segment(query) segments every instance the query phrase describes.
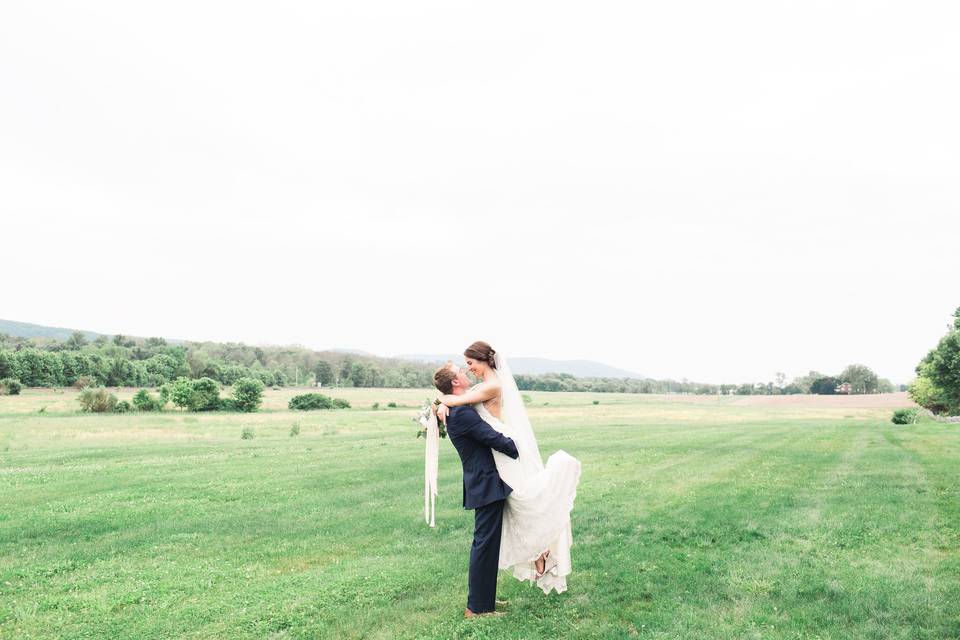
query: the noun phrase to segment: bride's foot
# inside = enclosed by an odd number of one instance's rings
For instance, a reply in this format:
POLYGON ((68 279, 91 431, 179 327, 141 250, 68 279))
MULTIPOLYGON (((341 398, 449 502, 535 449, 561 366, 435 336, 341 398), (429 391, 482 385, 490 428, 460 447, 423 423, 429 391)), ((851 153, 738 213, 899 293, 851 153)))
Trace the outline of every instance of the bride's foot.
POLYGON ((544 551, 540 556, 535 562, 536 578, 538 579, 542 577, 545 571, 546 562, 546 558, 549 557, 550 552, 548 548, 548 550, 544 551))

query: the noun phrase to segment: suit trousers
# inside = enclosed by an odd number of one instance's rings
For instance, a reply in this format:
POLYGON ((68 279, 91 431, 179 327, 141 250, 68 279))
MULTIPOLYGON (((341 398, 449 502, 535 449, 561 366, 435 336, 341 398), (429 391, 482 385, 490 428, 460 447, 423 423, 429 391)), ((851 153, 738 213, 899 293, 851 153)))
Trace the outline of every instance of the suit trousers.
POLYGON ((506 500, 500 500, 475 509, 475 528, 470 557, 467 606, 474 614, 495 611, 495 603, 504 506, 506 500))

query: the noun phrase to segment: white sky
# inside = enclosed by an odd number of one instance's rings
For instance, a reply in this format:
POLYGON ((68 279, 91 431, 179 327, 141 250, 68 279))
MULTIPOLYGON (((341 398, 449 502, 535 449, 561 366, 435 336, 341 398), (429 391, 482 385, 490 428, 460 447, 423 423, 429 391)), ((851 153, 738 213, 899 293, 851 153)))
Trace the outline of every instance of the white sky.
POLYGON ((271 2, 6 2, 0 3, 0 318, 126 334, 364 349, 379 354, 457 351, 478 337, 512 355, 594 359, 657 377, 736 382, 772 379, 773 373, 834 372, 859 361, 897 382, 909 380, 914 366, 941 335, 960 298, 960 8, 953 2, 668 2, 655 3, 271 2))

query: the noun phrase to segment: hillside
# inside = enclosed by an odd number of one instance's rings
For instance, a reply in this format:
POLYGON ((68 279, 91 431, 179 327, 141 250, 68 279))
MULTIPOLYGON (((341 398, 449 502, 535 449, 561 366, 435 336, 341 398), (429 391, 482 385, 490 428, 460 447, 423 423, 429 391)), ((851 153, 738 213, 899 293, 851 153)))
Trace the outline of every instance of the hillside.
MULTIPOLYGON (((5 334, 10 336, 26 338, 45 338, 63 341, 69 338, 76 330, 66 328, 54 327, 22 322, 0 319, 0 334, 5 334)), ((89 331, 81 331, 88 340, 94 340, 102 334, 89 331)))
MULTIPOLYGON (((532 357, 510 358, 510 365, 514 373, 520 375, 540 375, 550 373, 567 374, 583 378, 631 378, 640 379, 646 377, 641 374, 610 366, 599 362, 587 360, 555 360, 532 357)), ((0 320, 0 334, 25 338, 41 338, 62 341, 66 340, 77 330, 8 320, 0 320)), ((354 356, 374 361, 403 361, 430 364, 440 363, 448 361, 463 362, 462 356, 455 354, 415 354, 395 356, 394 358, 380 356, 358 349, 339 348, 327 350, 327 354, 337 354, 331 360, 339 360, 343 357, 354 356)), ((112 337, 89 331, 81 331, 90 342, 101 336, 112 337)), ((176 344, 183 341, 166 338, 167 343, 176 344)))
MULTIPOLYGON (((562 373, 585 378, 630 378, 643 379, 645 375, 610 366, 599 362, 588 360, 555 360, 531 357, 510 357, 509 364, 514 373, 520 375, 540 375, 550 373, 562 373)), ((463 356, 458 354, 409 354, 397 356, 397 358, 416 362, 435 363, 450 361, 463 363, 463 356)))

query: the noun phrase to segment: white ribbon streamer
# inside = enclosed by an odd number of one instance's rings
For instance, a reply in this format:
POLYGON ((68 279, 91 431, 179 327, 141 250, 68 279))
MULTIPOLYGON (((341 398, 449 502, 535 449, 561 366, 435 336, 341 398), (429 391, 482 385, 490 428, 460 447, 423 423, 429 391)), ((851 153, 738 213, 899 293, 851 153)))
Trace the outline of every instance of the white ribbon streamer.
POLYGON ((425 447, 425 519, 430 527, 435 527, 435 503, 438 492, 438 479, 439 445, 440 440, 438 424, 436 414, 430 409, 426 427, 425 447))

